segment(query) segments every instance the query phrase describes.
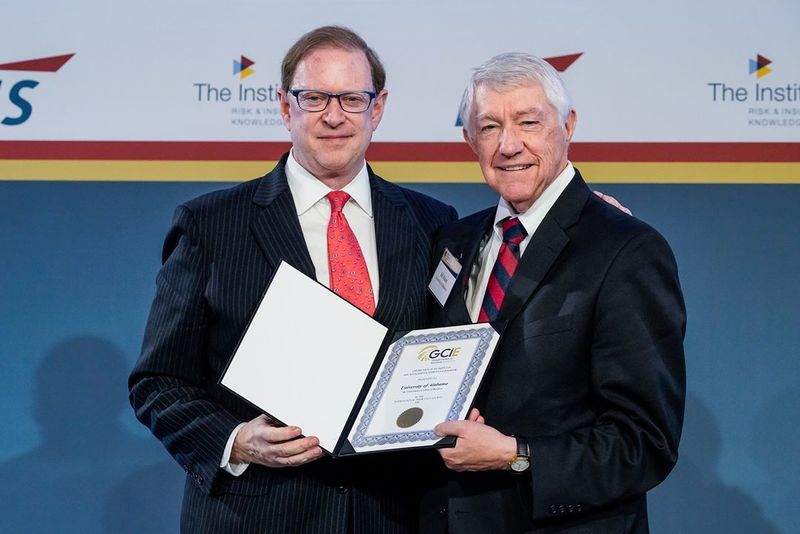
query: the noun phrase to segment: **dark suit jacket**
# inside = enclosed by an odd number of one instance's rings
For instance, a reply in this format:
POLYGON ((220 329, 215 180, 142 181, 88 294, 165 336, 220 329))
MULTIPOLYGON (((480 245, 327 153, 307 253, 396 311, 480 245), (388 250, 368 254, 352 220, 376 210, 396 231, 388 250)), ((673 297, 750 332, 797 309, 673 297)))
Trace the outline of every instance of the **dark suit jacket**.
MULTIPOLYGON (((233 477, 218 467, 227 440, 235 426, 259 414, 216 384, 267 284, 282 259, 313 278, 315 273, 301 230, 284 171, 286 155, 276 168, 263 178, 200 197, 178 207, 163 249, 163 266, 157 277, 157 290, 144 337, 142 353, 129 380, 130 399, 138 418, 158 437, 187 474, 181 529, 188 532, 345 532, 349 521, 352 532, 408 532, 416 521, 413 496, 399 486, 392 470, 404 467, 403 454, 385 458, 323 459, 299 468, 271 469, 252 464, 241 477, 233 477)), ((437 201, 386 182, 369 170, 379 266, 380 296, 374 318, 394 330, 424 327, 428 320, 426 285, 433 231, 455 218, 455 210, 437 201)), ((298 391, 298 395, 314 395, 312 391, 298 391)))
MULTIPOLYGON (((519 476, 510 472, 468 473, 440 472, 438 486, 425 497, 422 519, 423 531, 445 532, 447 521, 452 534, 506 532, 647 533, 645 492, 663 480, 675 464, 682 424, 685 387, 683 343, 685 311, 673 256, 665 240, 652 228, 595 198, 578 172, 541 223, 524 252, 498 316, 508 323, 476 403, 487 423, 506 434, 528 436, 532 446, 532 471, 519 476)), ((463 270, 444 308, 435 312, 435 323, 441 325, 470 323, 463 296, 480 244, 493 223, 495 207, 441 228, 433 257, 439 259, 445 247, 462 260, 463 270)))

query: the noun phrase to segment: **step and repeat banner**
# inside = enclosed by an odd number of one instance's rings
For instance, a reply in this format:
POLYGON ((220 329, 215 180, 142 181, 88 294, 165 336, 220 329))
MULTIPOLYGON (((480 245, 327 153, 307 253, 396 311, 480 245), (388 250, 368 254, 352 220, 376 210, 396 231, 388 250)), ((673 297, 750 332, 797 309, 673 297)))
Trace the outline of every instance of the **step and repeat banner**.
POLYGON ((288 136, 280 116, 277 94, 280 61, 292 42, 315 25, 343 23, 361 33, 380 55, 388 70, 389 105, 369 156, 380 172, 397 181, 444 182, 481 181, 473 156, 462 140, 457 110, 471 68, 503 51, 525 51, 547 58, 562 73, 578 111, 578 127, 571 155, 592 180, 610 182, 800 182, 800 40, 796 32, 800 5, 794 1, 689 2, 581 1, 559 2, 500 0, 490 4, 474 1, 361 0, 293 3, 237 1, 208 5, 191 2, 104 2, 97 0, 63 3, 36 0, 4 6, 3 46, 0 53, 0 178, 8 180, 239 180, 258 175, 286 149, 288 136))

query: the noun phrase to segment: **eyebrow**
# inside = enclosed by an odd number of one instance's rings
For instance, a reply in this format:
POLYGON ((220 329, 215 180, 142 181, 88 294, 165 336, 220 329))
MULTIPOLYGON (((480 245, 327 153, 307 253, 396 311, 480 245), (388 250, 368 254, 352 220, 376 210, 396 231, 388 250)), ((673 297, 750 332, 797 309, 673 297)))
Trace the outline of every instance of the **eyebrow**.
MULTIPOLYGON (((514 113, 514 119, 529 115, 540 116, 543 114, 541 107, 533 107, 518 111, 514 113)), ((500 122, 500 119, 492 113, 485 113, 477 115, 477 121, 487 120, 495 122, 500 122)))
POLYGON ((539 107, 533 107, 522 110, 515 113, 514 116, 516 118, 527 115, 532 115, 539 116, 543 114, 543 110, 539 107))
POLYGON ((490 113, 482 113, 484 114, 480 114, 475 118, 479 121, 487 120, 495 122, 499 122, 499 118, 494 115, 490 113))

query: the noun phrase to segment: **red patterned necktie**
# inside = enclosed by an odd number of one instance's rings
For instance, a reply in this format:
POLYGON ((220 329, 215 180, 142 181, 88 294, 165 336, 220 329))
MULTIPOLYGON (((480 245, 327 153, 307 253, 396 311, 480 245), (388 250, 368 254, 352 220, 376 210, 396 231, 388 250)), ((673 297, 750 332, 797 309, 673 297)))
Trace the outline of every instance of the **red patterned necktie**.
POLYGON ((520 255, 520 244, 528 234, 517 217, 509 217, 502 221, 503 242, 499 250, 498 255, 489 279, 478 319, 479 322, 485 322, 494 321, 498 315, 510 282, 518 266, 520 255))
POLYGON ((375 307, 374 297, 368 271, 360 246, 342 211, 345 204, 351 198, 348 193, 341 191, 333 191, 326 195, 330 203, 331 211, 327 234, 329 275, 330 279, 330 289, 370 315, 374 315, 375 307))

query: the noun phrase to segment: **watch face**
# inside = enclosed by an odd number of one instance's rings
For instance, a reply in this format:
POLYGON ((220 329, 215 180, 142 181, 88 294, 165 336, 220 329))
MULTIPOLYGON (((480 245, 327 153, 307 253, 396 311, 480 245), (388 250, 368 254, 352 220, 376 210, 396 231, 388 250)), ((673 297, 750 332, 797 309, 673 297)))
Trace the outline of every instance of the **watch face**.
POLYGON ((522 457, 517 457, 510 465, 511 469, 516 472, 522 472, 527 470, 530 466, 530 462, 528 458, 522 457))

